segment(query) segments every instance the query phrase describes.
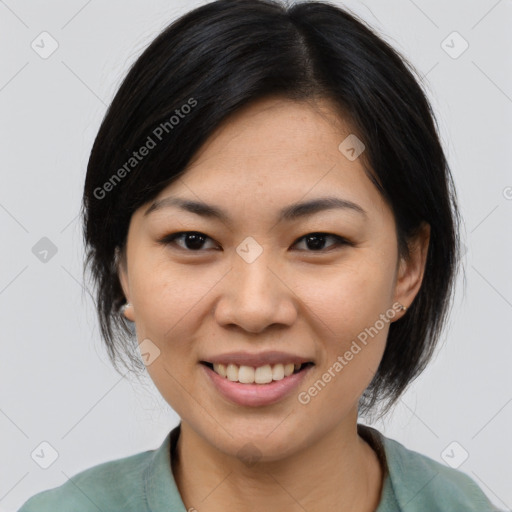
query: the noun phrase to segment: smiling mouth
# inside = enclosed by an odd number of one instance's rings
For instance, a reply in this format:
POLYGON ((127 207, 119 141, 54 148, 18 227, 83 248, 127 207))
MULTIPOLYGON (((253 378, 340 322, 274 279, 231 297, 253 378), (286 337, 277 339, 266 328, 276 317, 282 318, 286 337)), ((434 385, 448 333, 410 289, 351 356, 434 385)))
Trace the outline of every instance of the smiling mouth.
POLYGON ((206 361, 200 361, 200 363, 206 366, 220 376, 230 381, 246 384, 267 384, 273 382, 282 380, 290 375, 299 373, 309 367, 315 364, 311 362, 300 364, 296 363, 265 365, 258 367, 254 367, 242 365, 230 364, 213 364, 206 361))

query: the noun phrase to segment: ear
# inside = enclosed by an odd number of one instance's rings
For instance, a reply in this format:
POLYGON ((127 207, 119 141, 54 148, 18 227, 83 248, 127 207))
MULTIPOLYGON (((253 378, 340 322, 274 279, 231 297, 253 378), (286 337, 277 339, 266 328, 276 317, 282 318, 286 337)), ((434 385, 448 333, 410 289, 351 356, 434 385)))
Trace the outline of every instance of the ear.
MULTIPOLYGON (((115 253, 115 261, 117 272, 118 277, 125 297, 128 303, 131 303, 129 283, 128 277, 127 266, 126 254, 125 250, 126 246, 121 252, 117 247, 115 253)), ((124 309, 124 316, 129 320, 133 322, 135 321, 133 309, 133 306, 124 309)))
POLYGON ((424 221, 416 236, 408 244, 411 252, 408 259, 401 258, 400 262, 395 285, 395 301, 398 301, 405 306, 409 307, 418 293, 421 286, 425 270, 426 263, 430 238, 430 225, 424 221))

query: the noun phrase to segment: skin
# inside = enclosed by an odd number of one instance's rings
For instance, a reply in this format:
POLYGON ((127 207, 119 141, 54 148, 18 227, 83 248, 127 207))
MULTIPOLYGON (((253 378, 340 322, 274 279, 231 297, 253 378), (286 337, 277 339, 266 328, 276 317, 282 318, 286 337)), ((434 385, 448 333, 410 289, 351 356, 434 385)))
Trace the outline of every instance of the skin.
POLYGON ((230 224, 171 207, 144 216, 150 202, 132 214, 125 252, 118 271, 127 301, 133 304, 124 313, 135 324, 139 343, 148 337, 161 352, 146 368, 161 394, 181 418, 182 429, 172 470, 186 508, 210 512, 232 510, 373 512, 380 501, 383 474, 374 450, 357 434, 357 403, 381 361, 391 321, 398 321, 404 313, 398 311, 353 359, 305 406, 296 397, 319 379, 365 328, 370 327, 398 301, 408 307, 418 292, 423 277, 430 232, 428 224, 411 244, 411 256, 407 261, 398 257, 396 230, 393 214, 363 170, 362 157, 350 162, 337 148, 351 130, 327 100, 307 103, 272 97, 253 102, 224 121, 198 152, 182 176, 160 192, 158 199, 173 195, 217 205, 229 213, 230 224), (316 363, 298 390, 276 404, 257 407, 241 407, 225 400, 206 379, 199 361, 209 356, 237 350, 251 351, 280 350, 307 357, 316 363), (276 222, 277 212, 288 204, 330 195, 351 200, 366 210, 367 218, 347 209, 330 209, 290 222, 276 222), (264 251, 250 264, 238 255, 236 247, 250 235, 264 251), (186 236, 166 245, 158 242, 164 235, 191 230, 207 235, 203 245, 194 246, 186 236), (303 240, 305 235, 318 232, 339 235, 354 245, 339 245, 328 235, 319 249, 303 240), (256 464, 247 464, 237 452, 249 442, 259 458, 256 464))

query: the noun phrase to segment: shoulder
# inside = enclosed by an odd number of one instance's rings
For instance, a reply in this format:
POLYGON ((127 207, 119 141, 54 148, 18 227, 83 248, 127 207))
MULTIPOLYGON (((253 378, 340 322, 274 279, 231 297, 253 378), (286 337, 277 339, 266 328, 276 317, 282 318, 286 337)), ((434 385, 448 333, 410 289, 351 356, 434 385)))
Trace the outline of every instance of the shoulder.
POLYGON ((403 509, 412 512, 428 510, 434 510, 446 512, 458 512, 462 510, 466 512, 499 512, 472 478, 461 471, 447 466, 413 450, 408 449, 400 443, 380 435, 384 445, 389 473, 390 484, 398 502, 403 509))
POLYGON ((103 510, 107 511, 121 510, 139 512, 147 510, 145 502, 144 475, 148 470, 155 450, 150 450, 126 457, 102 463, 85 470, 77 474, 58 487, 43 491, 29 498, 17 512, 43 512, 59 510, 63 512, 85 512, 103 510))

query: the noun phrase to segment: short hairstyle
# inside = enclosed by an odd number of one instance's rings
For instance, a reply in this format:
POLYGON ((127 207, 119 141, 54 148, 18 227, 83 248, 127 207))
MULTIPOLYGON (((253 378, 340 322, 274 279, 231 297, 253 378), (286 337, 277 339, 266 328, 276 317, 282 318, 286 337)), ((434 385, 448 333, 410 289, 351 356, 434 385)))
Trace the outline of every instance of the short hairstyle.
POLYGON ((127 369, 144 368, 134 348, 134 329, 119 311, 125 299, 117 273, 117 250, 124 265, 126 240, 131 215, 181 175, 196 152, 225 118, 256 99, 275 95, 297 101, 329 100, 366 148, 361 158, 368 176, 391 209, 396 223, 399 256, 408 258, 410 240, 426 222, 430 225, 430 240, 422 286, 404 317, 390 324, 386 347, 377 371, 358 404, 361 414, 374 409, 377 403, 387 412, 412 381, 421 373, 432 356, 447 317, 460 258, 458 227, 460 219, 452 176, 439 138, 437 121, 422 86, 422 78, 410 63, 354 14, 326 1, 306 1, 290 5, 270 0, 218 0, 193 9, 167 26, 148 46, 129 69, 103 119, 91 151, 86 174, 82 206, 83 231, 86 253, 84 276, 89 268, 95 287, 95 300, 101 331, 111 361, 118 372, 120 361, 127 369), (143 158, 135 159, 132 152, 149 145, 149 137, 157 144, 143 158))

